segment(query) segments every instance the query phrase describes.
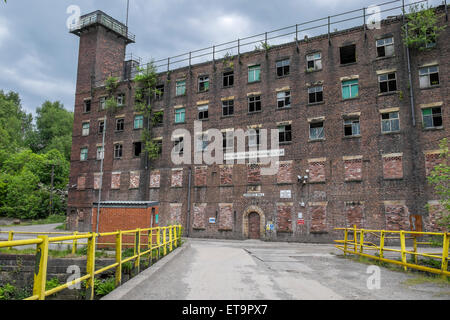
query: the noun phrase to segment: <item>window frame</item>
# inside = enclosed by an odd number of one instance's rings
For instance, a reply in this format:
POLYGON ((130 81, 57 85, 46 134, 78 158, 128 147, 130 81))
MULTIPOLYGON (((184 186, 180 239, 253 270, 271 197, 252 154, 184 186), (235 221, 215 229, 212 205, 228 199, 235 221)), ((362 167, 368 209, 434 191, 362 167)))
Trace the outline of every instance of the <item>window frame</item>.
POLYGON ((118 118, 116 119, 115 132, 123 132, 125 128, 125 118, 118 118), (119 127, 119 123, 121 123, 121 130, 119 127))
POLYGON ((222 84, 223 88, 228 88, 234 86, 234 70, 230 70, 232 71, 224 71, 222 74, 222 84), (225 80, 227 79, 227 84, 224 83, 226 82, 225 80), (229 83, 231 82, 231 84, 229 83), (231 81, 230 80, 231 78, 231 81))
POLYGON ((202 106, 197 106, 198 120, 202 121, 210 119, 209 118, 209 105, 200 105, 202 106))
POLYGON ((172 152, 179 155, 184 153, 184 136, 178 136, 180 137, 175 137, 173 141, 173 148, 172 152))
POLYGON ((82 122, 82 135, 83 137, 88 136, 89 136, 90 132, 90 122, 86 121, 88 122, 82 122), (84 126, 87 125, 87 128, 84 126))
POLYGON ((284 90, 286 91, 281 91, 277 92, 277 109, 281 109, 290 108, 291 106, 291 90, 284 90), (284 95, 283 97, 278 96, 281 94, 285 94, 284 95), (283 106, 280 107, 280 101, 283 105, 283 106))
POLYGON ((261 80, 261 65, 259 64, 256 65, 248 66, 248 83, 253 83, 262 81, 261 80), (251 82, 251 75, 253 75, 253 79, 251 82))
POLYGON ((114 144, 114 159, 122 159, 123 155, 123 144, 119 143, 115 143, 117 144, 114 144), (119 153, 120 155, 117 154, 119 153))
POLYGON ((323 88, 323 84, 319 86, 309 87, 308 90, 308 104, 315 104, 324 102, 323 88), (312 102, 311 101, 311 94, 315 94, 314 95, 316 101, 312 102), (318 93, 320 93, 321 99, 319 102, 318 98, 318 93), (318 92, 317 88, 321 88, 320 92, 319 90, 318 92), (310 92, 313 90, 314 90, 314 92, 310 92))
POLYGON ((311 141, 315 141, 324 140, 325 138, 324 124, 324 120, 320 120, 322 121, 313 121, 309 123, 309 140, 311 141), (318 137, 313 137, 311 133, 319 130, 316 130, 312 131, 312 129, 320 129, 318 128, 322 128, 322 134, 317 136, 318 137), (322 126, 320 127, 316 127, 312 128, 313 125, 317 125, 318 124, 322 124, 322 126))
POLYGON ((360 117, 346 117, 348 118, 344 118, 343 122, 344 128, 344 137, 359 137, 361 136, 360 117), (346 134, 346 129, 350 127, 351 129, 351 134, 346 134), (355 128, 354 124, 357 123, 357 133, 355 133, 355 128))
POLYGON ((80 149, 80 161, 88 161, 88 157, 89 149, 88 147, 83 147, 81 148, 80 149))
POLYGON ((438 129, 443 128, 443 114, 441 105, 436 107, 423 108, 421 111, 422 115, 422 124, 424 129, 438 129), (430 117, 431 119, 432 126, 425 126, 426 122, 425 121, 425 117, 430 117), (441 125, 435 125, 435 120, 436 116, 439 116, 440 118, 441 125), (425 115, 423 111, 429 110, 432 112, 428 115, 425 115), (441 111, 438 113, 434 113, 435 108, 436 109, 438 109, 441 111))
POLYGON ((175 123, 178 124, 185 123, 186 119, 186 108, 178 108, 176 109, 175 110, 175 123), (181 119, 178 119, 179 116, 180 118, 182 115, 182 122, 181 119), (177 122, 177 118, 178 120, 177 122))
POLYGON ((230 100, 226 100, 222 101, 222 116, 225 117, 233 116, 234 114, 234 99, 230 100), (227 114, 225 114, 225 110, 229 110, 227 112, 227 114), (231 108, 232 112, 230 114, 230 110, 231 108))
POLYGON ((180 80, 176 80, 176 96, 182 96, 186 95, 186 79, 178 79, 180 80), (179 89, 182 89, 182 93, 180 93, 179 89))
POLYGON ((250 128, 248 132, 248 147, 251 148, 256 148, 260 146, 261 144, 261 133, 260 128, 250 128), (254 139, 256 139, 256 144, 252 143, 254 139))
POLYGON ((385 112, 381 113, 381 132, 384 134, 400 132, 401 128, 400 123, 400 116, 399 111, 394 111, 390 112, 385 112), (394 122, 398 122, 398 130, 392 130, 393 126, 392 123, 394 122), (389 123, 389 129, 388 131, 384 130, 384 123, 389 123), (397 114, 397 118, 391 118, 392 113, 393 114, 397 114), (387 114, 389 118, 387 119, 383 119, 383 116, 386 116, 387 114))
POLYGON ((96 157, 97 160, 104 160, 104 147, 102 146, 97 146, 96 157))
POLYGON ((133 123, 133 126, 134 130, 140 130, 144 128, 144 116, 142 115, 135 115, 133 123), (139 121, 140 125, 141 126, 136 126, 136 121, 139 121), (139 118, 140 120, 137 119, 139 118))
POLYGON ((321 52, 314 52, 316 53, 311 53, 306 55, 306 70, 310 72, 313 71, 318 71, 323 69, 322 60, 322 56, 321 52), (313 64, 313 67, 309 67, 310 62, 314 63, 313 64), (318 65, 318 60, 320 63, 320 68, 318 65), (319 58, 316 58, 316 55, 319 55, 319 58))
POLYGON ((359 97, 359 79, 352 79, 350 80, 345 80, 341 81, 341 86, 342 96, 343 100, 354 99, 359 97), (349 88, 349 92, 350 96, 347 98, 345 98, 344 93, 344 88, 348 86, 349 88), (352 96, 352 90, 353 86, 356 86, 357 88, 357 92, 356 96, 352 96), (355 82, 356 80, 356 83, 349 83, 351 82, 355 82), (348 84, 343 84, 346 83, 348 84))
POLYGON ((386 73, 378 75, 379 91, 379 93, 383 94, 386 93, 394 93, 398 91, 396 72, 388 72, 390 73, 386 73), (395 84, 395 90, 391 90, 391 82, 394 82, 395 84), (386 83, 386 91, 382 91, 382 84, 383 84, 386 83), (389 75, 390 77, 393 73, 394 77, 394 79, 389 79, 389 75), (386 79, 381 80, 382 77, 386 77, 386 79))
POLYGON ((279 143, 291 143, 292 141, 292 124, 287 124, 283 125, 279 125, 278 127, 279 135, 279 143), (283 129, 281 132, 281 128, 283 129), (286 129, 289 128, 289 130, 286 129), (283 136, 283 140, 282 138, 283 136))
POLYGON ((290 75, 290 58, 284 58, 286 59, 281 59, 277 61, 276 62, 276 73, 278 78, 285 77, 289 75, 290 75), (281 75, 280 73, 281 70, 281 75), (287 61, 287 65, 286 63, 287 61))
POLYGON ((439 71, 439 65, 434 65, 432 66, 420 67, 419 70, 419 85, 420 89, 430 88, 439 86, 441 82, 440 80, 439 71), (433 75, 436 74, 438 79, 438 83, 436 84, 432 84, 431 79, 431 75, 433 75), (422 84, 421 79, 424 77, 428 78, 427 85, 428 86, 422 86, 422 84), (429 70, 433 68, 434 68, 438 69, 434 72, 432 72, 429 70), (423 73, 421 71, 425 69, 427 69, 427 72, 423 73))
POLYGON ((86 99, 85 101, 84 99, 83 106, 83 113, 90 113, 92 109, 92 99, 86 99))
POLYGON ((356 44, 348 44, 350 45, 345 45, 339 48, 340 50, 339 54, 340 56, 340 65, 348 65, 350 64, 357 63, 357 57, 356 48, 356 44), (342 54, 344 53, 341 51, 345 49, 343 48, 349 48, 352 47, 354 48, 354 61, 347 62, 343 62, 343 59, 342 54))
POLYGON ((257 113, 262 111, 261 96, 262 95, 256 95, 254 96, 249 96, 247 100, 248 100, 248 113, 257 113), (254 111, 252 111, 251 112, 250 107, 253 103, 254 105, 254 111), (258 105, 259 105, 259 110, 256 110, 258 105), (253 101, 250 100, 253 99, 253 101))
POLYGON ((210 83, 209 75, 203 75, 198 77, 198 92, 207 92, 209 91, 210 83), (202 88, 203 85, 203 90, 202 88))
POLYGON ((393 57, 395 54, 395 44, 394 37, 392 36, 388 37, 376 40, 377 58, 382 58, 393 57), (390 46, 392 47, 392 54, 388 55, 386 53, 386 47, 387 47, 390 46), (379 49, 377 48, 383 48, 384 51, 384 55, 380 55, 379 49), (391 42, 386 44, 386 40, 387 40, 389 39, 393 40, 391 42), (378 43, 381 41, 383 41, 382 45, 378 43))

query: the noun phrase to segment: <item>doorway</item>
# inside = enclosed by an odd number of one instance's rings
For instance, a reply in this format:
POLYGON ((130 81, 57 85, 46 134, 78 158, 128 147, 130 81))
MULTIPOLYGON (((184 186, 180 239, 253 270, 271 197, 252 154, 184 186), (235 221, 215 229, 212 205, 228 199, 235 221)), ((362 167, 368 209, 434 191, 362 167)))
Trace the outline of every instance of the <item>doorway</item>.
POLYGON ((261 235, 260 234, 260 216, 259 214, 255 212, 251 212, 248 216, 248 223, 249 229, 248 227, 249 235, 249 239, 260 239, 261 235))

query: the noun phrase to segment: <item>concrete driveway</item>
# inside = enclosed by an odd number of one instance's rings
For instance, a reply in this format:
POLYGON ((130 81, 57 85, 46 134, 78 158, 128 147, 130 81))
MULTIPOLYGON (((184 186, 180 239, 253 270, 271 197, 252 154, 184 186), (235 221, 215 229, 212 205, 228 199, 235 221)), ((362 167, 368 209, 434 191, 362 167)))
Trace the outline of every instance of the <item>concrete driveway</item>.
POLYGON ((417 278, 419 274, 411 274, 393 271, 383 268, 379 269, 379 290, 372 271, 368 265, 342 258, 341 252, 330 245, 325 245, 290 243, 278 243, 255 241, 229 241, 189 239, 182 249, 176 249, 173 258, 156 272, 150 271, 146 277, 147 270, 140 275, 140 280, 132 287, 127 283, 112 294, 110 298, 118 297, 125 300, 263 300, 271 299, 275 300, 358 299, 445 299, 450 300, 450 286, 446 284, 429 282, 414 284, 404 281, 417 278), (367 288, 368 279, 371 289, 367 288))

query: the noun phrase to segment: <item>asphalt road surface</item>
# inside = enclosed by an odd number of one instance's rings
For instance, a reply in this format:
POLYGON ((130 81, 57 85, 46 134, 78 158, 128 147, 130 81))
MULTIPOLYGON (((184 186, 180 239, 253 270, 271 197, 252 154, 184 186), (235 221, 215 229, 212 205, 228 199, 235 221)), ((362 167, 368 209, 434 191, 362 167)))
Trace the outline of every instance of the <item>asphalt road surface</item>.
POLYGON ((429 299, 450 300, 450 285, 443 283, 413 281, 420 276, 416 273, 406 273, 380 268, 378 273, 369 265, 343 258, 341 252, 330 245, 264 242, 251 240, 247 241, 227 241, 190 239, 183 245, 188 246, 157 272, 147 278, 121 298, 127 300, 270 300, 325 300, 342 299, 351 300, 366 299, 396 300, 405 299, 424 300, 429 299))

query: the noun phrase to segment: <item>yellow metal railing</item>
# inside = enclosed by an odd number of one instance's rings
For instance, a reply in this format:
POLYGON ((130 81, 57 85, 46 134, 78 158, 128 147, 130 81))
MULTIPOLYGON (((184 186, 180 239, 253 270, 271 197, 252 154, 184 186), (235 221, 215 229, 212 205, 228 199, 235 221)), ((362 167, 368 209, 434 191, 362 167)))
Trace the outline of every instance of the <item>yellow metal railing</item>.
POLYGON ((357 229, 355 225, 353 228, 338 228, 334 229, 344 231, 344 240, 335 240, 336 244, 335 247, 343 251, 344 255, 349 254, 354 254, 377 260, 402 266, 405 271, 409 268, 439 274, 445 277, 450 276, 448 269, 450 233, 403 231, 357 229), (418 252, 418 245, 426 245, 430 242, 418 242, 417 238, 423 236, 442 236, 443 242, 441 253, 430 252, 430 253, 418 252), (441 268, 436 268, 419 265, 419 257, 423 257, 437 259, 441 262, 441 268), (400 249, 388 248, 385 245, 387 240, 399 240, 400 245, 400 249), (400 254, 400 260, 389 259, 384 256, 389 252, 400 254), (413 240, 413 247, 412 251, 408 251, 406 247, 406 240, 413 240), (379 240, 374 243, 364 239, 368 235, 379 240), (407 255, 411 255, 413 262, 407 260, 407 255), (375 251, 375 254, 366 253, 365 251, 375 251))
POLYGON ((94 282, 95 276, 116 267, 115 278, 116 287, 121 285, 122 277, 122 265, 127 262, 134 260, 134 266, 139 273, 140 269, 140 263, 141 257, 148 255, 151 262, 153 252, 156 251, 158 259, 174 249, 181 245, 181 225, 174 226, 149 228, 103 233, 46 233, 20 232, 20 234, 33 235, 37 235, 38 238, 22 240, 13 240, 14 234, 19 234, 19 232, 8 232, 8 241, 0 241, 0 248, 9 248, 30 245, 36 245, 36 262, 34 274, 33 291, 33 295, 24 300, 45 300, 45 298, 77 284, 83 281, 87 281, 86 285, 87 291, 87 298, 91 300, 94 298, 94 282), (87 240, 87 254, 86 275, 57 287, 50 290, 46 290, 47 268, 50 244, 72 242, 72 253, 76 252, 76 248, 79 240, 87 240), (95 271, 95 255, 98 245, 115 247, 115 263, 95 271), (134 254, 130 257, 123 259, 123 249, 127 247, 133 248, 134 254), (114 242, 97 242, 97 238, 114 238, 114 242), (134 242, 124 243, 123 241, 124 237, 134 237, 134 242), (49 237, 49 235, 63 235, 61 236, 49 237), (142 242, 142 238, 147 239, 142 242))

